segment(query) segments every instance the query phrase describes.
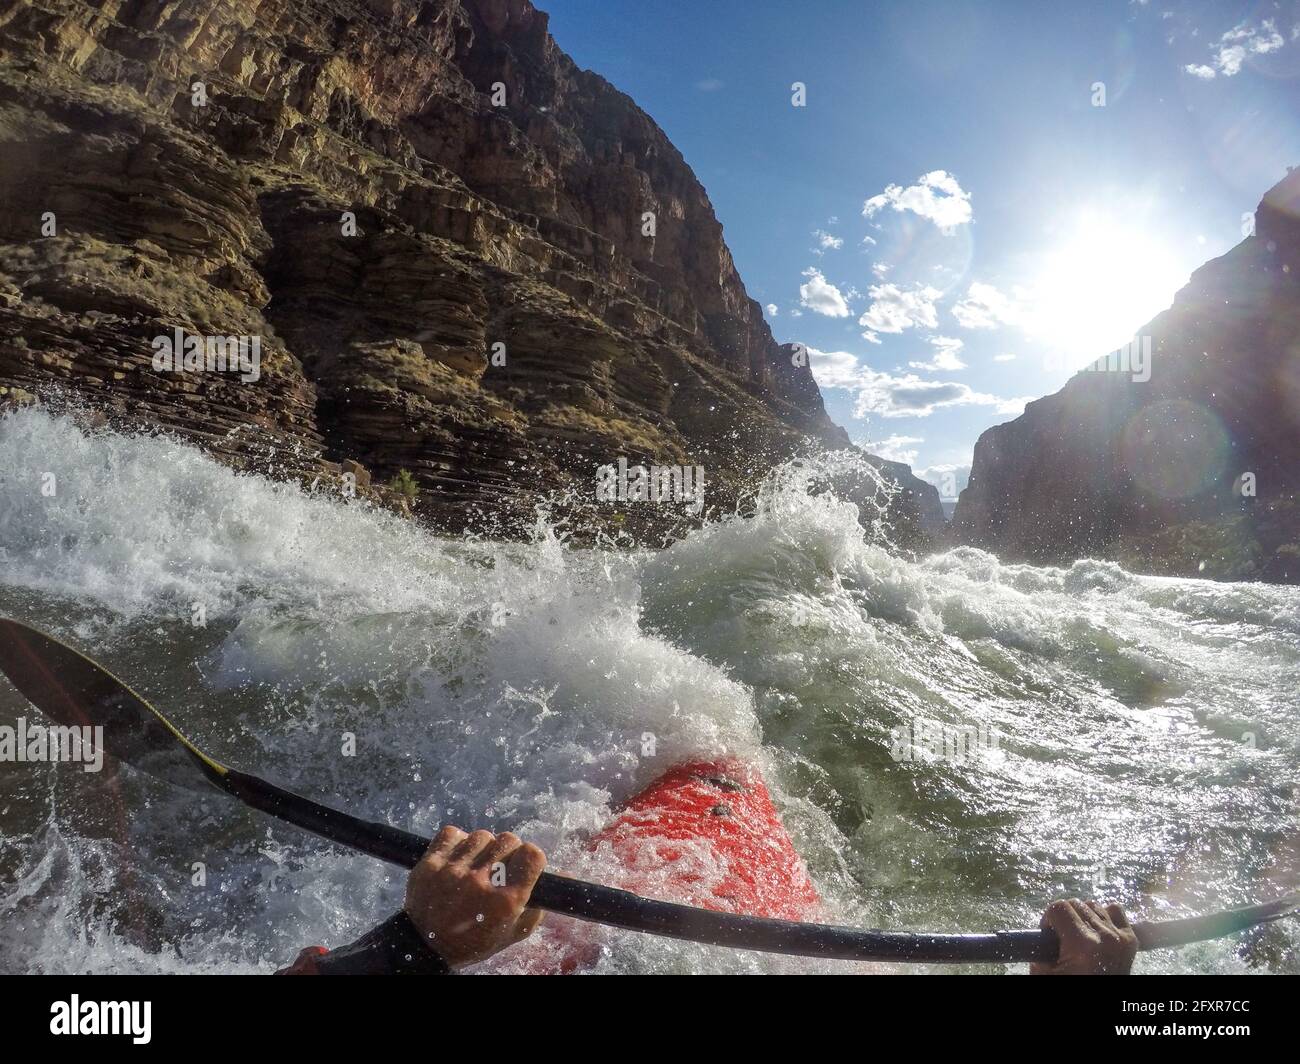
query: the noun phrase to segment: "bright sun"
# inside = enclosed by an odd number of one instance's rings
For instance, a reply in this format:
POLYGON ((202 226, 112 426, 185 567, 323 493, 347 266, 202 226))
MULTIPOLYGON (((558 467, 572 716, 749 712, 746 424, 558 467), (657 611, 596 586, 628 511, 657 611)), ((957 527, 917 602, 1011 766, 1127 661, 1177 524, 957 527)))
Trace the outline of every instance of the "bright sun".
POLYGON ((1099 212, 1082 213, 1054 251, 1049 254, 1029 295, 1026 331, 1050 349, 1043 353, 1061 358, 1069 372, 1129 342, 1143 325, 1171 304, 1175 292, 1187 281, 1188 271, 1163 242, 1146 233, 1099 212))

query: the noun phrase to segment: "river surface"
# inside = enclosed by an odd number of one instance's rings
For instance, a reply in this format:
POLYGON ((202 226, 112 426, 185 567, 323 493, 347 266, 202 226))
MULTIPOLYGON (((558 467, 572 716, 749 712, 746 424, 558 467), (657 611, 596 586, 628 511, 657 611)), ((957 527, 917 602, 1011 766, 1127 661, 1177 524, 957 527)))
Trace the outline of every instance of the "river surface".
MULTIPOLYGON (((583 846, 621 800, 679 760, 733 753, 761 766, 833 921, 900 929, 976 931, 1035 925, 1044 905, 1059 895, 1120 899, 1137 917, 1171 917, 1260 900, 1300 887, 1300 588, 1136 576, 1099 560, 1060 569, 1007 564, 969 547, 908 562, 862 531, 856 507, 812 486, 809 471, 793 466, 774 473, 752 516, 712 523, 662 552, 573 548, 542 518, 532 543, 447 540, 382 511, 231 471, 172 439, 85 432, 72 420, 29 409, 0 420, 0 613, 46 628, 102 660, 220 758, 315 798, 428 835, 442 822, 513 830, 545 847, 554 867, 599 880, 614 874, 583 846)), ((77 766, 0 763, 0 971, 271 972, 307 944, 348 941, 401 904, 402 874, 216 797, 202 799, 131 771, 84 773, 77 766)), ((834 971, 840 967, 601 931, 597 972, 834 971)), ((1138 971, 1300 972, 1300 934, 1294 921, 1214 943, 1139 958, 1138 971)), ((0 678, 0 726, 40 716, 0 678)), ((496 962, 497 969, 525 968, 555 930, 496 962)))

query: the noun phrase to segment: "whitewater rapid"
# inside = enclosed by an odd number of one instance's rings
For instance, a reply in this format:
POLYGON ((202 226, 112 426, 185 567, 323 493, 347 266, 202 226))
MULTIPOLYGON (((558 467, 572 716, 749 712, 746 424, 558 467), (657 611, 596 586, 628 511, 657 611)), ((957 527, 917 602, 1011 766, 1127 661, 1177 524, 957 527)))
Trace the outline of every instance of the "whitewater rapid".
MULTIPOLYGON (((863 533, 856 507, 810 487, 809 471, 789 466, 772 477, 753 516, 709 524, 663 552, 574 549, 542 518, 532 543, 440 539, 384 511, 230 470, 172 439, 84 431, 73 420, 30 409, 0 419, 0 613, 43 627, 96 655, 219 757, 315 798, 428 835, 442 822, 513 830, 545 847, 555 867, 599 880, 608 870, 582 846, 620 801, 679 760, 731 752, 761 765, 833 920, 904 929, 969 930, 1032 925, 1055 896, 1106 896, 1152 919, 1261 900, 1300 886, 1300 589, 1135 576, 1108 562, 1082 561, 1065 570, 1008 564, 967 547, 911 563, 863 533), (996 737, 959 758, 898 757, 898 735, 941 726, 996 737)), ((200 800, 127 770, 111 780, 48 766, 0 764, 0 971, 273 971, 306 945, 351 940, 400 904, 403 875, 215 797, 200 800)), ((598 972, 842 970, 837 967, 602 931, 598 972)), ((1300 972, 1295 925, 1279 924, 1235 939, 1140 958, 1139 971, 1300 972)), ((34 712, 0 679, 0 725, 34 712)), ((548 947, 546 934, 495 965, 514 970, 548 947)))

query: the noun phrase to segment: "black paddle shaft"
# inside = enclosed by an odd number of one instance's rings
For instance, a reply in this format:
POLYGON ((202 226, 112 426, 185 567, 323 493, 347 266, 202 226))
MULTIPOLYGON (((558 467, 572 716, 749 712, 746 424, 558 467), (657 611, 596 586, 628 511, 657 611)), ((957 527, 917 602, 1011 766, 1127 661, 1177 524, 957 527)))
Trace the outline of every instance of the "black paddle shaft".
MULTIPOLYGON (((532 907, 642 933, 740 949, 845 961, 940 963, 1055 963, 1060 948, 1056 933, 1048 929, 1006 931, 978 934, 950 934, 877 930, 782 920, 716 911, 646 898, 628 891, 543 872, 528 901, 532 907)), ((366 821, 327 807, 238 770, 230 769, 212 781, 249 805, 316 834, 404 868, 413 868, 430 846, 430 840, 384 823, 366 821)), ((1169 948, 1232 934, 1258 924, 1295 914, 1300 897, 1293 895, 1272 902, 1196 917, 1132 925, 1142 950, 1169 948)))
MULTIPOLYGON (((1013 931, 985 934, 940 934, 870 930, 725 913, 645 898, 627 891, 543 872, 530 897, 529 906, 629 930, 735 948, 839 960, 956 963, 1055 961, 1058 950, 1057 936, 1049 930, 1013 931)), ((413 868, 428 849, 430 840, 384 823, 366 821, 316 803, 249 774, 231 768, 218 780, 220 786, 247 804, 311 832, 401 867, 413 868)))
MULTIPOLYGON (((0 669, 31 702, 62 725, 103 727, 105 747, 112 756, 173 784, 205 791, 211 786, 269 814, 348 847, 409 869, 416 865, 429 846, 428 840, 386 824, 369 822, 329 808, 215 761, 191 742, 155 708, 101 666, 55 638, 19 622, 0 618, 0 669)), ((943 934, 881 931, 794 922, 720 912, 649 899, 625 891, 544 873, 530 896, 531 906, 635 931, 729 947, 810 956, 824 959, 957 963, 1054 961, 1060 944, 1050 930, 1022 930, 984 934, 943 934)), ((1141 949, 1169 947, 1227 935, 1259 923, 1295 914, 1300 896, 1294 895, 1266 904, 1180 920, 1133 925, 1141 949)))

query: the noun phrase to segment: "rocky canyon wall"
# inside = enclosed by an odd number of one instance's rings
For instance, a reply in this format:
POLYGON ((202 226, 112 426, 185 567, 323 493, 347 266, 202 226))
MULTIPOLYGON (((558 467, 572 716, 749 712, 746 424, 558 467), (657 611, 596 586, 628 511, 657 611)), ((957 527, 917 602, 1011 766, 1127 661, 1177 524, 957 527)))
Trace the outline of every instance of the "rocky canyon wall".
MULTIPOLYGON (((546 14, 519 0, 0 0, 0 391, 12 403, 59 389, 111 417, 176 431, 238 466, 331 477, 346 469, 377 483, 409 470, 416 511, 442 527, 515 533, 532 523, 538 498, 566 490, 589 499, 596 467, 617 459, 704 467, 710 509, 728 509, 763 471, 806 446, 847 447, 847 436, 829 420, 810 370, 778 345, 738 275, 705 191, 661 129, 625 95, 568 59, 548 33, 546 14), (228 373, 176 373, 155 369, 153 339, 181 328, 186 335, 259 337, 262 363, 256 381, 228 373)), ((630 507, 616 518, 641 534, 672 535, 686 519, 679 509, 630 507)))
POLYGON ((969 486, 961 493, 951 530, 956 541, 989 549, 1006 558, 1055 563, 1088 556, 1115 559, 1140 570, 1185 575, 1300 583, 1300 170, 1294 171, 1266 194, 1255 215, 1255 231, 1230 252, 1198 269, 1170 307, 1137 333, 1150 343, 1150 373, 1121 365, 1077 373, 1059 392, 1030 403, 1021 417, 985 431, 977 442, 969 486))

